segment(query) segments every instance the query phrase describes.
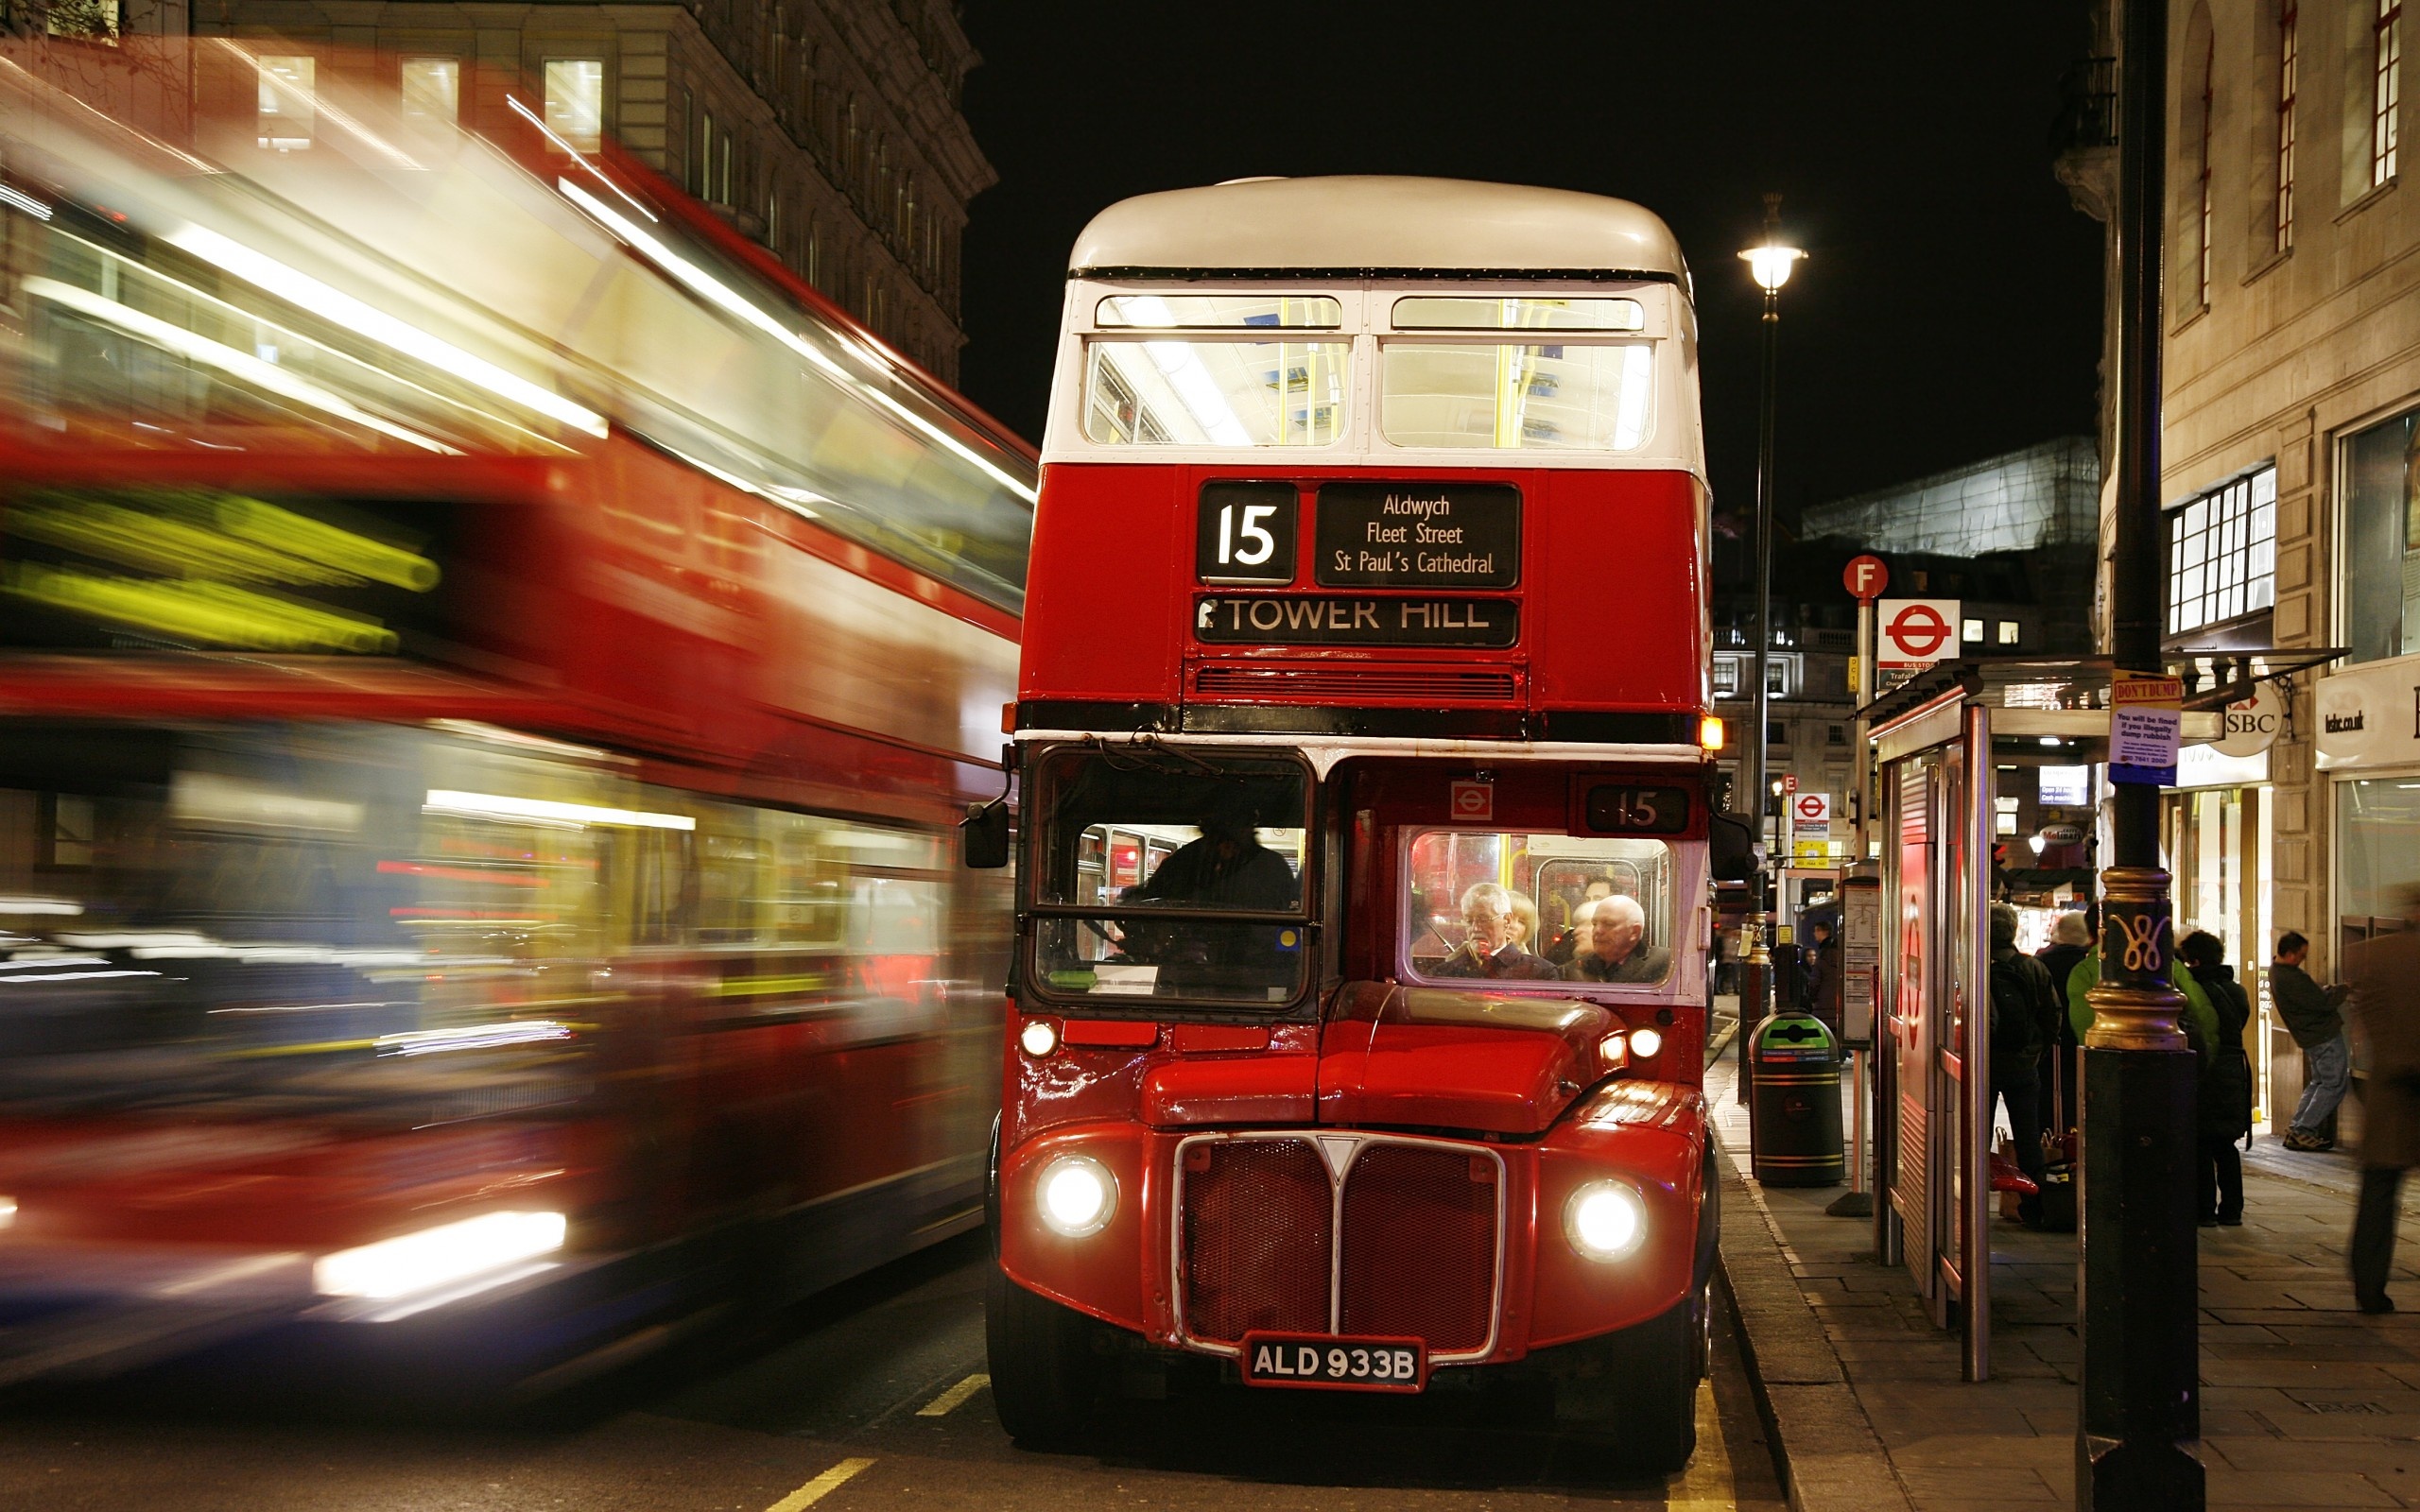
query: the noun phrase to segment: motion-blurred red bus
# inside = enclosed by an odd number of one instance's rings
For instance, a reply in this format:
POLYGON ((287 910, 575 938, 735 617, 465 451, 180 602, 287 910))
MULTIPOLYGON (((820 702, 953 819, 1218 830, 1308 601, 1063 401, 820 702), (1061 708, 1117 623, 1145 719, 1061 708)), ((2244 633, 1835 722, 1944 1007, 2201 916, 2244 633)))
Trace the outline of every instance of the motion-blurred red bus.
POLYGON ((1036 470, 1032 454, 644 169, 567 152, 531 122, 485 139, 400 114, 371 60, 317 74, 372 84, 314 95, 320 135, 299 151, 254 136, 268 65, 233 43, 146 60, 193 72, 191 129, 113 108, 109 67, 46 83, 35 54, 0 60, 0 1379, 111 1367, 284 1323, 422 1350, 464 1377, 535 1390, 631 1356, 729 1303, 771 1303, 980 1223, 1010 911, 1006 885, 947 865, 947 826, 998 788, 998 709, 1011 696, 1036 470))
MULTIPOLYGON (((1074 249, 1047 435, 1017 702, 1019 932, 993 1197, 998 1263, 990 1301, 991 1382, 1004 1422, 1029 1440, 1066 1437, 1117 1383, 1190 1370, 1253 1386, 1418 1392, 1516 1376, 1553 1383, 1560 1415, 1656 1468, 1686 1461, 1705 1353, 1715 1188, 1700 1084, 1709 973, 1706 523, 1689 278, 1672 235, 1645 209, 1584 194, 1428 179, 1260 180, 1147 196, 1102 212, 1074 249)), ((999 830, 991 813, 970 823, 973 850, 999 830)))

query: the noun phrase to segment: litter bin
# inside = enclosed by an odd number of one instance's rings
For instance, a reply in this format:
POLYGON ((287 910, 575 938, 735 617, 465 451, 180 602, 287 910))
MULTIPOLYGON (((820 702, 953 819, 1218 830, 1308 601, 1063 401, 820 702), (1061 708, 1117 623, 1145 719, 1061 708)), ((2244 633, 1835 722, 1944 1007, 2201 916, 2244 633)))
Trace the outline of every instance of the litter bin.
POLYGON ((1751 1114, 1752 1173, 1760 1183, 1774 1186, 1831 1186, 1845 1180, 1839 1041, 1821 1021, 1806 1013, 1788 1012, 1771 1016, 1755 1028, 1750 1048, 1754 1066, 1751 1114))

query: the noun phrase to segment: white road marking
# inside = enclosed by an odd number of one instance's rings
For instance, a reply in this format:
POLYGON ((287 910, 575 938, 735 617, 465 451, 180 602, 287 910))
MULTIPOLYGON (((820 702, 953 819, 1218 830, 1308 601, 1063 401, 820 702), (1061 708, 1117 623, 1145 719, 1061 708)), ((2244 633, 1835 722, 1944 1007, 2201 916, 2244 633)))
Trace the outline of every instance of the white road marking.
POLYGON ((873 1458, 849 1458, 841 1461, 803 1485, 769 1507, 765 1512, 800 1512, 819 1502, 828 1494, 875 1463, 873 1458))
POLYGON ((977 1392, 991 1383, 989 1374, 978 1373, 971 1375, 946 1390, 919 1409, 915 1416, 933 1418, 943 1417, 962 1404, 977 1392))

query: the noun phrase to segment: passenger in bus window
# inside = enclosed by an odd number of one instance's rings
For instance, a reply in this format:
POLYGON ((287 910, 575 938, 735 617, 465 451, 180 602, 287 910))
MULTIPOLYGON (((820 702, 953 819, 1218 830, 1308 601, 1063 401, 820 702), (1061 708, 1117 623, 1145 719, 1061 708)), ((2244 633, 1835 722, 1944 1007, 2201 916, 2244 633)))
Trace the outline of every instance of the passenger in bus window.
POLYGON ((1518 940, 1512 894, 1498 884, 1482 882, 1466 888, 1461 899, 1462 919, 1469 935, 1465 942, 1435 968, 1435 975, 1452 977, 1477 977, 1504 980, 1555 980, 1559 974, 1553 966, 1528 952, 1518 940))
POLYGON ((1542 919, 1537 903, 1526 894, 1516 890, 1509 892, 1513 919, 1513 942, 1527 953, 1536 954, 1542 919))
POLYGON ((1668 971, 1668 952, 1645 944, 1646 919, 1641 906, 1633 899, 1616 893, 1599 902, 1589 920, 1588 954, 1578 954, 1564 972, 1564 979, 1577 982, 1619 983, 1649 983, 1660 981, 1668 971))
POLYGON ((1545 958, 1559 969, 1567 967, 1576 959, 1590 953, 1590 922, 1601 898, 1590 897, 1577 903, 1571 910, 1570 924, 1552 940, 1544 954, 1545 958))
POLYGON ((1200 821, 1201 835, 1167 857, 1148 881, 1126 895, 1132 901, 1270 910, 1289 909, 1297 905, 1298 888, 1295 874, 1281 855, 1258 843, 1252 802, 1243 795, 1228 795, 1200 821))

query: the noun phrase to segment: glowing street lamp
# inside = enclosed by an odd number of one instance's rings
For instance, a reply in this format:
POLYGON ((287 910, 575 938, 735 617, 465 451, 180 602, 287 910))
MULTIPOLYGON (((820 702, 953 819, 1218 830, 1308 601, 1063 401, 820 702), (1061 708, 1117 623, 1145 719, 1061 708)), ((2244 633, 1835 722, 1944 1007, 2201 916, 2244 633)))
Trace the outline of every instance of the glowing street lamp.
POLYGON ((1752 276, 1756 284, 1770 295, 1775 294, 1788 281, 1795 264, 1806 255, 1803 250, 1786 246, 1767 245, 1741 251, 1738 255, 1749 264, 1752 276))

